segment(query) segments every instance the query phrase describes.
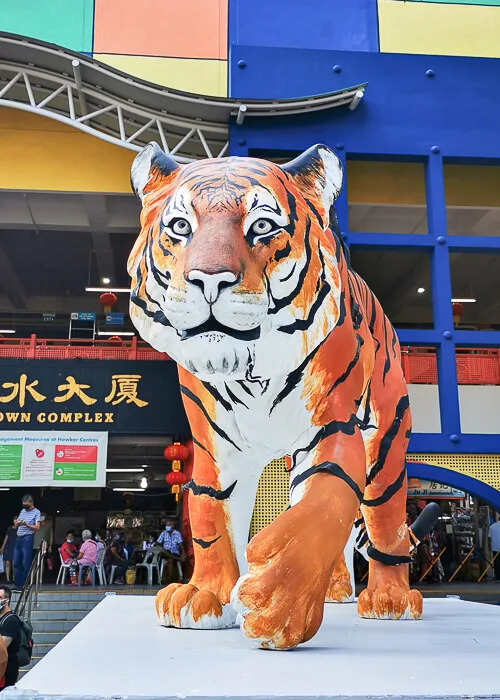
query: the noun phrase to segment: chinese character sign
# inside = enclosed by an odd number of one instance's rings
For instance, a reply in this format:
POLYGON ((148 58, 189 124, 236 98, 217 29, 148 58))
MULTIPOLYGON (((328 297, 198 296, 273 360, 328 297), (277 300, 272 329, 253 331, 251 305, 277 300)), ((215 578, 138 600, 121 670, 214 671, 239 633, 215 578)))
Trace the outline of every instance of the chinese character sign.
POLYGON ((116 434, 173 434, 181 436, 189 435, 189 429, 180 396, 176 364, 170 361, 104 361, 82 360, 67 361, 47 360, 20 361, 0 359, 0 429, 15 428, 22 430, 103 430, 116 434))
POLYGON ((88 486, 106 486, 107 432, 19 431, 0 431, 0 487, 63 486, 61 487, 88 486))

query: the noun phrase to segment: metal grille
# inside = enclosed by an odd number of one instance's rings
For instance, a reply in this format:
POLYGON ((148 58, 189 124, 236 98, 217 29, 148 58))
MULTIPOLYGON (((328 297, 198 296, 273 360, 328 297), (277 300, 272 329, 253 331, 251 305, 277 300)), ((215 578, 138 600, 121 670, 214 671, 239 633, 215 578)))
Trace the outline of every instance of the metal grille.
POLYGON ((408 461, 424 462, 428 464, 445 468, 470 477, 488 485, 496 490, 500 491, 500 455, 488 455, 482 454, 468 455, 424 454, 407 454, 408 461))
POLYGON ((286 469, 285 457, 274 460, 265 468, 260 478, 252 520, 250 528, 250 537, 252 537, 269 524, 277 517, 289 507, 289 475, 286 469))

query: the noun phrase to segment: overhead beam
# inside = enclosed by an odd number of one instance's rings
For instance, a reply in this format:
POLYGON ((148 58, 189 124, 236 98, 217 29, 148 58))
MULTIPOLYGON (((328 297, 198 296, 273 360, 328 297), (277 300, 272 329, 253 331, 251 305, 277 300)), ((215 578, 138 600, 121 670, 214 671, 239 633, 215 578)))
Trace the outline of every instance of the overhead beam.
POLYGON ((96 258, 99 275, 101 277, 110 277, 112 280, 116 280, 116 270, 112 246, 111 237, 107 230, 108 226, 108 218, 106 204, 106 198, 102 195, 83 195, 85 207, 91 230, 93 248, 96 258))

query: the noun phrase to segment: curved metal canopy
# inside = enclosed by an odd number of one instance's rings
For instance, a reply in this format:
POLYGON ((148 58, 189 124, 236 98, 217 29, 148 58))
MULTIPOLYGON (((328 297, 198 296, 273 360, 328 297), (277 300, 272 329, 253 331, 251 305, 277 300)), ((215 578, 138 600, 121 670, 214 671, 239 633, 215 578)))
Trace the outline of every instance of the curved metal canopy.
POLYGON ((124 73, 86 56, 58 46, 22 36, 0 32, 0 105, 39 114, 70 125, 104 140, 137 152, 148 142, 154 140, 180 162, 226 155, 228 148, 229 118, 236 117, 239 124, 246 117, 269 117, 299 114, 349 105, 353 109, 362 97, 365 85, 360 85, 340 91, 310 97, 281 100, 239 100, 198 95, 162 87, 124 73))

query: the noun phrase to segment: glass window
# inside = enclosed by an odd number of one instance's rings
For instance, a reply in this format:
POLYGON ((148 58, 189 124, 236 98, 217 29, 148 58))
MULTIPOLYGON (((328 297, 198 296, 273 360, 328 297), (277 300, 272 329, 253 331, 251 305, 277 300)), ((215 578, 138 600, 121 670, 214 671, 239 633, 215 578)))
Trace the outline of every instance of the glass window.
POLYGON ((427 220, 424 165, 420 163, 372 161, 347 159, 347 188, 349 224, 349 232, 408 234, 427 234, 427 220))
POLYGON ((448 234, 456 236, 500 236, 500 166, 487 165, 483 166, 471 165, 458 165, 449 163, 444 165, 444 175, 447 221, 448 234))
POLYGON ((403 251, 386 249, 370 250, 354 247, 351 251, 351 262, 354 270, 363 277, 378 298, 387 315, 395 327, 416 328, 433 328, 433 317, 430 272, 430 258, 427 252, 403 251))
POLYGON ((453 307, 455 324, 459 329, 482 330, 500 330, 500 250, 499 253, 451 252, 450 257, 453 307))

